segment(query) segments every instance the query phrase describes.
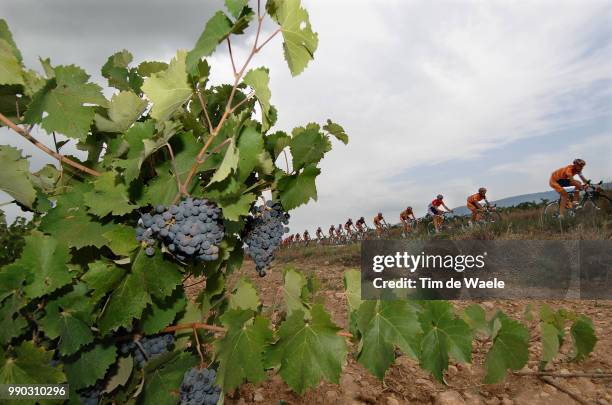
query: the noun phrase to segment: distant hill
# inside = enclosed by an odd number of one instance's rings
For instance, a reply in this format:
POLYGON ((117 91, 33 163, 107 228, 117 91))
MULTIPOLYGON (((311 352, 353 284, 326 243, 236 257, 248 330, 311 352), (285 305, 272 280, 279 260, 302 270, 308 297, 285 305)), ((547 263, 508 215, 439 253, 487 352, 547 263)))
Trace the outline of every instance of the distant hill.
MULTIPOLYGON (((500 207, 509 207, 517 205, 521 203, 528 202, 539 202, 543 199, 552 200, 558 198, 558 194, 552 190, 550 191, 533 193, 509 197, 493 201, 490 202, 500 207)), ((468 210, 466 206, 461 206, 453 209, 456 215, 466 215, 470 214, 469 208, 468 210)), ((604 183, 603 187, 608 190, 612 189, 612 183, 604 183)))

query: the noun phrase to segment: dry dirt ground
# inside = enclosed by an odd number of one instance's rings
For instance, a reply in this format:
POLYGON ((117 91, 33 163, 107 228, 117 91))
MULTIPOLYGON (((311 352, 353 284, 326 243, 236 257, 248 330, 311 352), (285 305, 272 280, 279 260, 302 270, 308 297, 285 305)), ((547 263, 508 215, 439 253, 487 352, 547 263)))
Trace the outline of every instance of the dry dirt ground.
MULTIPOLYGON (((316 388, 308 391, 301 397, 291 391, 278 375, 270 374, 269 380, 258 385, 246 384, 225 399, 225 404, 383 404, 387 405, 406 404, 496 405, 527 404, 587 404, 612 405, 612 378, 556 377, 550 379, 556 387, 533 376, 510 375, 499 384, 483 385, 485 355, 491 343, 483 338, 474 343, 473 361, 471 365, 451 363, 445 378, 446 385, 436 381, 413 360, 401 354, 387 372, 383 382, 375 378, 349 354, 339 385, 323 382, 316 388), (577 399, 567 394, 564 390, 570 391, 577 399)), ((345 270, 357 267, 354 258, 332 257, 323 254, 300 257, 294 254, 282 253, 265 278, 258 278, 251 260, 246 260, 240 272, 231 275, 230 286, 243 274, 255 283, 265 307, 273 307, 272 319, 279 322, 282 293, 278 290, 282 283, 282 268, 289 265, 305 273, 315 272, 321 283, 321 293, 325 296, 326 306, 336 324, 347 329, 347 307, 342 278, 345 270)), ((612 371, 612 301, 544 301, 550 306, 575 310, 592 318, 598 340, 594 353, 582 363, 571 362, 568 342, 561 348, 561 354, 547 368, 561 374, 612 371)), ((542 301, 516 300, 512 301, 486 301, 480 303, 490 316, 498 307, 515 319, 520 319, 529 327, 532 340, 530 347, 530 360, 524 371, 536 371, 541 353, 537 312, 531 321, 525 318, 525 310, 531 304, 536 310, 542 301)), ((456 301, 455 305, 458 310, 474 302, 456 301)), ((349 342, 350 351, 355 353, 355 344, 349 342)))

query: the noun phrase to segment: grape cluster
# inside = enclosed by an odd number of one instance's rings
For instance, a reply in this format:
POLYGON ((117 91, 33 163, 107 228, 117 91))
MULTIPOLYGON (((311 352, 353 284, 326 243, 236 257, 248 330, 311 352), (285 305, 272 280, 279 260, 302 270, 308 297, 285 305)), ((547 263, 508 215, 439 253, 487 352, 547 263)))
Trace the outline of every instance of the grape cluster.
POLYGON ((166 352, 169 346, 171 346, 174 342, 174 336, 171 334, 163 334, 155 336, 144 337, 138 341, 142 347, 142 348, 134 341, 130 341, 122 344, 120 348, 121 353, 125 354, 129 353, 133 353, 135 361, 139 367, 143 367, 146 361, 159 355, 166 352), (142 350, 142 349, 146 352, 146 357, 142 350))
POLYGON ((220 397, 221 389, 214 384, 216 375, 215 369, 205 369, 199 370, 195 367, 186 372, 180 387, 180 405, 216 405, 220 397))
POLYGON ((170 252, 179 260, 184 261, 189 258, 201 261, 213 261, 218 259, 219 250, 218 246, 224 236, 224 232, 221 209, 215 204, 205 199, 201 200, 188 198, 175 205, 166 206, 158 205, 152 215, 147 213, 142 216, 136 231, 136 239, 146 245, 145 254, 152 256, 155 252, 156 239, 162 241, 170 252))
POLYGON ((91 387, 79 393, 79 399, 80 399, 79 403, 82 405, 98 405, 103 388, 103 384, 99 382, 91 387))
POLYGON ((248 253, 255 262, 257 272, 262 277, 266 275, 266 269, 270 264, 274 258, 274 254, 281 244, 283 234, 290 230, 284 226, 289 222, 289 214, 285 212, 279 202, 267 201, 265 205, 252 208, 251 213, 247 220, 247 224, 245 228, 246 234, 244 240, 248 248, 248 253))

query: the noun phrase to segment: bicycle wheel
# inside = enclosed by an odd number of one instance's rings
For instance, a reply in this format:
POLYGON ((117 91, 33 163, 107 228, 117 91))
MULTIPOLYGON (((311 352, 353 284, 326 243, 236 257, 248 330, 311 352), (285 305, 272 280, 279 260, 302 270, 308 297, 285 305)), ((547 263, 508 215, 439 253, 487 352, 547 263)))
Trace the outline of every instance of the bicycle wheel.
POLYGON ((433 222, 434 221, 427 223, 427 232, 430 234, 435 234, 436 232, 435 226, 433 222))
POLYGON ((487 214, 487 219, 486 217, 487 222, 491 223, 500 222, 501 220, 501 216, 499 212, 495 211, 489 211, 487 214))
POLYGON ((546 219, 555 219, 559 217, 559 201, 554 201, 556 202, 552 202, 545 206, 543 213, 543 217, 546 219))
POLYGON ((599 208, 600 212, 605 215, 611 215, 612 213, 612 200, 606 196, 600 196, 595 202, 596 207, 599 208))

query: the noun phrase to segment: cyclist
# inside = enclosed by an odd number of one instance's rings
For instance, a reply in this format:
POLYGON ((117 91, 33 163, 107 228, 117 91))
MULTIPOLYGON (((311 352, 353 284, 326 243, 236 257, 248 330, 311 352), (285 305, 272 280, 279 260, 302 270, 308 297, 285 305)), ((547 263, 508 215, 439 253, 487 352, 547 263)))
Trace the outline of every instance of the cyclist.
POLYGON ((416 218, 413 212, 412 206, 408 206, 405 210, 400 213, 400 220, 403 225, 405 235, 412 231, 411 230, 411 226, 410 219, 416 221, 416 218))
POLYGON ((305 230, 303 234, 303 239, 306 244, 307 245, 308 245, 310 240, 310 236, 308 230, 305 230))
POLYGON ((343 235, 342 234, 342 224, 338 224, 337 228, 336 229, 336 238, 340 241, 343 235))
POLYGON ((373 222, 375 227, 377 238, 380 238, 382 234, 383 229, 383 225, 387 225, 386 221, 385 221, 381 212, 380 212, 374 217, 373 222))
POLYGON ((485 201, 486 206, 490 206, 486 196, 487 189, 484 187, 480 187, 477 193, 469 196, 467 199, 467 207, 472 213, 471 217, 473 222, 480 221, 480 216, 479 212, 483 211, 483 206, 479 202, 483 200, 485 201))
POLYGON ((300 233, 296 233, 295 236, 295 243, 299 243, 301 241, 301 237, 300 233))
POLYGON ((353 223, 351 218, 350 217, 344 225, 344 228, 346 232, 348 240, 349 239, 351 239, 353 234, 353 229, 352 231, 353 225, 353 223))
POLYGON ((332 224, 329 229, 328 232, 330 241, 333 241, 335 237, 335 226, 332 224))
POLYGON ((359 232, 362 232, 366 230, 367 229, 367 225, 365 224, 365 220, 363 216, 357 220, 355 224, 356 228, 359 232))
POLYGON ((436 198, 430 203, 428 207, 428 211, 433 215, 433 222, 436 232, 439 232, 440 227, 444 219, 443 215, 444 211, 439 208, 442 207, 448 212, 454 212, 449 208, 447 207, 443 201, 443 195, 438 194, 436 198))
POLYGON ((322 230, 320 226, 319 226, 316 231, 316 237, 318 241, 321 241, 324 237, 323 231, 322 230))
POLYGON ((549 181, 549 185, 560 194, 559 215, 563 218, 566 208, 571 208, 573 204, 578 204, 579 194, 580 189, 584 188, 583 184, 575 180, 573 176, 578 175, 586 185, 589 181, 582 176, 582 171, 586 163, 583 159, 576 158, 571 165, 569 165, 556 170, 552 173, 549 181), (574 190, 579 191, 573 193, 573 202, 570 202, 568 192, 574 190))

